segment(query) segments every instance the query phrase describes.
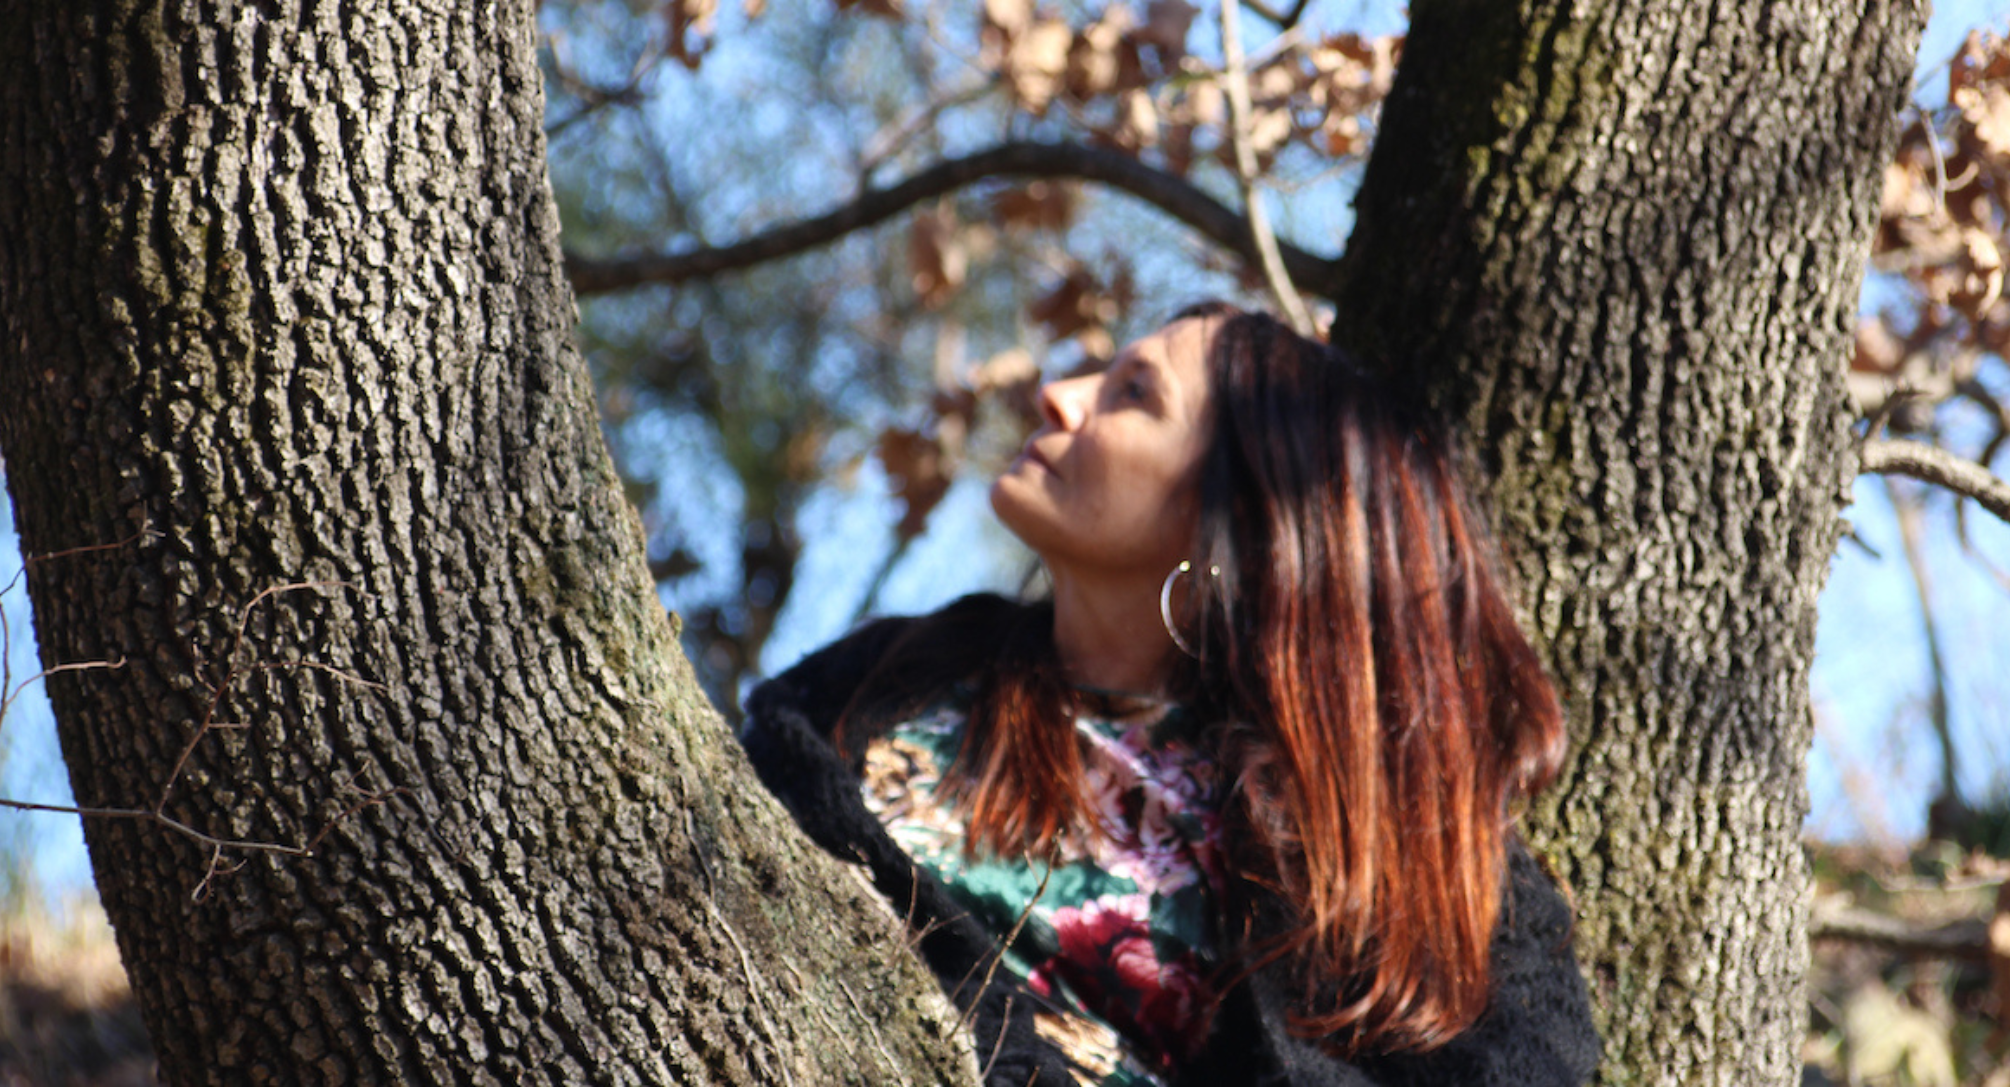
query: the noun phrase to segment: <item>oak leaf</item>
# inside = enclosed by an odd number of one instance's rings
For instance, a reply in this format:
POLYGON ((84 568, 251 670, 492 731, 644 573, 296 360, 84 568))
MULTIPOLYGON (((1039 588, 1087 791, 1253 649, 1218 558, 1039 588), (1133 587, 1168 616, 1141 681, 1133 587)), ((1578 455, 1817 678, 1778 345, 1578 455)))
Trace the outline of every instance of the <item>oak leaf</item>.
POLYGON ((1064 230, 1072 223, 1078 200, 1076 186, 1060 181, 1037 180, 1024 185, 1003 190, 991 200, 993 216, 1004 227, 1056 231, 1064 230))
POLYGON ((1069 93, 1080 101, 1136 86, 1142 79, 1142 69, 1135 59, 1136 44, 1128 37, 1136 19, 1128 9, 1120 5, 1113 5, 1098 19, 1075 36, 1070 46, 1067 60, 1066 83, 1069 93), (1133 54, 1126 63, 1125 52, 1133 54))
POLYGON ((902 517, 894 529, 902 541, 912 539, 925 529, 928 516, 946 494, 951 481, 950 465, 943 449, 936 440, 915 430, 895 427, 882 432, 877 447, 877 453, 887 473, 894 481, 894 495, 903 505, 902 517))
POLYGON ((1126 92, 1121 101, 1117 131, 1117 141, 1120 146, 1133 150, 1155 146, 1158 142, 1159 122, 1157 109, 1151 95, 1145 89, 1134 89, 1126 92))
POLYGON ((1141 44, 1150 45, 1158 52, 1163 68, 1170 70, 1186 55, 1185 42, 1192 23, 1199 12, 1198 8, 1181 0, 1153 0, 1147 5, 1144 23, 1134 33, 1134 39, 1141 44))
POLYGON ((943 304, 963 285, 967 272, 968 254, 958 238, 958 224, 952 208, 945 202, 916 215, 909 236, 909 255, 912 287, 925 306, 935 308, 943 304))
POLYGON ((1016 99, 1031 113, 1042 116, 1060 89, 1063 77, 1067 70, 1069 52, 1074 39, 1074 33, 1064 21, 1053 18, 1042 18, 1011 42, 1003 62, 1008 82, 1016 99))

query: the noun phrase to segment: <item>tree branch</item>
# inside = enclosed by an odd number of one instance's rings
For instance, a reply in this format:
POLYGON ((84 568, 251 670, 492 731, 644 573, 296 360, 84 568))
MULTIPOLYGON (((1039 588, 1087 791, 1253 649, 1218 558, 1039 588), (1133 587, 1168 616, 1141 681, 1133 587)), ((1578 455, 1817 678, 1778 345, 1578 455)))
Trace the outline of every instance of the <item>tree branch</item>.
POLYGON ((1297 0, 1288 12, 1279 12, 1261 0, 1243 0, 1244 4, 1253 12, 1277 26, 1282 30, 1291 30, 1299 22, 1309 4, 1309 0, 1297 0))
MULTIPOLYGON (((598 258, 567 254, 567 270, 576 293, 583 296, 610 292, 649 283, 672 284, 738 270, 826 245, 852 232, 878 224, 919 203, 995 177, 1070 178, 1100 182, 1149 203, 1213 241, 1255 263, 1258 259, 1247 220, 1188 182, 1121 152, 1073 144, 1014 141, 938 164, 890 188, 864 192, 856 200, 821 217, 777 227, 735 244, 680 253, 598 258)), ((1282 261, 1291 278, 1324 296, 1336 262, 1287 245, 1279 245, 1282 261)))
POLYGON ((1932 686, 1928 709, 1930 721, 1942 753, 1940 802, 1960 806, 1957 753, 1949 719, 1947 671, 1941 649, 1933 597, 1930 567, 1924 553, 1922 520, 1923 498, 1904 496, 1887 478, 1884 483, 1897 523, 1907 564, 1913 576, 1928 654, 1932 686))
POLYGON ((1863 443, 1860 453, 1859 471, 1903 475, 1943 487, 1961 496, 1973 499, 1998 518, 2010 524, 2010 483, 1994 475, 1984 467, 1939 448, 1916 441, 1873 439, 1863 443))
POLYGON ((1989 952, 1988 922, 1978 919, 1964 919, 1929 927, 1917 925, 1851 905, 1816 903, 1809 924, 1809 939, 1832 939, 1877 946, 1904 953, 1954 958, 1983 959, 1989 952))
POLYGON ((1221 32, 1226 66, 1225 81, 1230 109, 1232 146, 1250 233, 1265 279, 1288 324, 1303 337, 1316 336, 1313 322, 1283 263, 1261 199, 1256 156, 1251 144, 1252 110, 1239 30, 1240 8, 1237 0, 1221 0, 1221 32))

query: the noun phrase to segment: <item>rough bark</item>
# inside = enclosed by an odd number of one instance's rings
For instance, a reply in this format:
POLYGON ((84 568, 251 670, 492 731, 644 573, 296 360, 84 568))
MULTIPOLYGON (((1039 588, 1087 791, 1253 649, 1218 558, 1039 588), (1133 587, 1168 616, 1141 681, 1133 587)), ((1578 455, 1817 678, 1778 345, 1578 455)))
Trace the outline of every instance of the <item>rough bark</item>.
POLYGON ((49 682, 74 791, 83 805, 151 809, 171 783, 163 813, 211 835, 298 845, 332 824, 310 857, 226 850, 243 867, 209 880, 210 850, 144 820, 87 820, 93 869, 169 1083, 599 1082, 874 1083, 968 1081, 976 1068, 945 1001, 902 945, 896 918, 785 827, 694 684, 646 575, 638 526, 613 477, 579 357, 545 173, 532 3, 447 0, 45 0, 12 14, 0 46, 0 310, 0 440, 26 551, 43 554, 145 534, 123 546, 36 563, 29 584, 45 661, 125 660, 122 669, 61 675, 49 682), (362 789, 396 794, 349 814, 362 789))
POLYGON ((1466 420, 1535 630, 1565 694, 1576 748, 1559 787, 1530 816, 1534 834, 1575 889, 1582 915, 1577 937, 1607 1045, 1605 1083, 1786 1084, 1797 1082, 1805 1009, 1807 876, 1800 845, 1815 608, 1850 475, 1842 370, 1873 214, 1924 11, 1902 0, 1690 4, 1687 0, 1498 4, 1489 0, 1421 0, 1358 204, 1358 225, 1336 290, 1349 335, 1402 365, 1466 420))

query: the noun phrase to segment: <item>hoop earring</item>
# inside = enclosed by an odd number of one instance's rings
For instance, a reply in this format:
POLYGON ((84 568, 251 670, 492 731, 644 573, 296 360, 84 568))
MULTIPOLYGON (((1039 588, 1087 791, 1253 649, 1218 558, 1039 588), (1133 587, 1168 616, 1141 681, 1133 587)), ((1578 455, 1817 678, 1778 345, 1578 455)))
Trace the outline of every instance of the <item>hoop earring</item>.
MULTIPOLYGON (((1198 660, 1201 656, 1181 635, 1172 617, 1170 600, 1173 585, 1181 575, 1193 572, 1193 564, 1188 560, 1182 560, 1166 578, 1162 584, 1159 600, 1162 622, 1174 645, 1188 657, 1198 660)), ((1221 572, 1218 565, 1210 565, 1208 575, 1219 578, 1221 572)))

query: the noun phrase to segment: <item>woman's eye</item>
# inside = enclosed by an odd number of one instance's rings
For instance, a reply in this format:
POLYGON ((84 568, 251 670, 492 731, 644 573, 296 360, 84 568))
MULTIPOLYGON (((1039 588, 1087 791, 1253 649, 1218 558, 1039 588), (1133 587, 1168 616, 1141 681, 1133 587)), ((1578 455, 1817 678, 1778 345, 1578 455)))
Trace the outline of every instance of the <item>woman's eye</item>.
POLYGON ((1127 402, 1141 402, 1145 399, 1146 389, 1143 381, 1135 377, 1125 379, 1120 386, 1120 398, 1127 402))

